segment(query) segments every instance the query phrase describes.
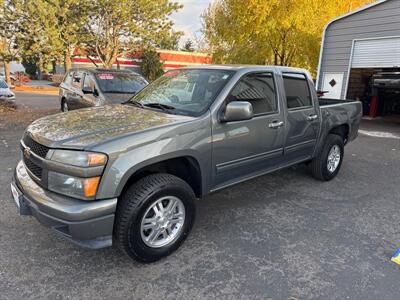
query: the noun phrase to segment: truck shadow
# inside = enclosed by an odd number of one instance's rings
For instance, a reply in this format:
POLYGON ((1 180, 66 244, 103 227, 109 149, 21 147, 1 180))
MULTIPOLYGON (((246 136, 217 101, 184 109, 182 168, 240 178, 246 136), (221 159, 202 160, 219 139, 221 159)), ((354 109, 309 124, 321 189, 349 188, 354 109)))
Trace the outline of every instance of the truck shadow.
MULTIPOLYGON (((236 230, 242 231, 241 227, 249 224, 247 220, 257 223, 259 218, 276 218, 281 210, 287 210, 288 204, 286 195, 296 193, 296 187, 319 184, 316 180, 312 178, 306 166, 297 166, 280 171, 273 174, 267 175, 233 186, 212 194, 198 201, 196 206, 197 212, 197 218, 192 232, 184 244, 172 255, 158 262, 150 264, 142 264, 131 260, 115 247, 93 251, 74 246, 75 253, 80 253, 75 257, 78 262, 84 257, 92 261, 94 265, 106 271, 109 264, 104 262, 111 259, 113 268, 118 267, 125 268, 127 264, 143 270, 152 266, 167 266, 173 261, 182 259, 182 255, 189 259, 195 249, 209 247, 211 242, 217 251, 224 249, 222 248, 218 250, 219 242, 213 243, 213 241, 221 240, 221 237, 226 238, 230 235, 237 235, 236 230)), ((283 219, 288 217, 281 214, 283 219)), ((252 229, 248 229, 250 234, 252 229)))

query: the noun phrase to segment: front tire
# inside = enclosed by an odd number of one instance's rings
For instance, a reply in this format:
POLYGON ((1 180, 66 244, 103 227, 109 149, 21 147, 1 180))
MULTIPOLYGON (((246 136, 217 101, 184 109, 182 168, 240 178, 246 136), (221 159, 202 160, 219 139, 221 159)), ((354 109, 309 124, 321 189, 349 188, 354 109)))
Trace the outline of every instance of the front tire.
POLYGON ((66 99, 62 99, 61 104, 61 111, 64 112, 68 112, 70 110, 67 102, 66 99))
POLYGON ((167 174, 154 174, 142 178, 127 189, 119 201, 117 209, 114 233, 114 238, 119 248, 129 256, 137 261, 146 262, 151 262, 156 261, 170 254, 178 248, 186 238, 190 232, 194 222, 195 216, 195 196, 193 190, 186 182, 175 176, 167 174))
POLYGON ((344 153, 344 144, 343 139, 339 135, 333 134, 329 134, 326 139, 325 143, 322 149, 318 155, 312 160, 311 165, 311 171, 313 176, 317 179, 324 181, 328 181, 333 179, 338 173, 341 167, 343 159, 344 153))

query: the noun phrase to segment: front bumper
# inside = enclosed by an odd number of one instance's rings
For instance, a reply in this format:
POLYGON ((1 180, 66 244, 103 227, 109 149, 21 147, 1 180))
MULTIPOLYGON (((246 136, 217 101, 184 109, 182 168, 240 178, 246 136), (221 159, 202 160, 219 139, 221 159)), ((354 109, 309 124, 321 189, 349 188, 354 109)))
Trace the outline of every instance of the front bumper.
POLYGON ((96 249, 106 247, 112 245, 112 235, 117 199, 98 200, 88 201, 78 200, 57 194, 44 189, 31 179, 22 161, 20 161, 16 168, 13 180, 11 184, 13 186, 19 202, 20 215, 32 215, 41 223, 47 227, 51 228, 73 242, 81 246, 96 249))

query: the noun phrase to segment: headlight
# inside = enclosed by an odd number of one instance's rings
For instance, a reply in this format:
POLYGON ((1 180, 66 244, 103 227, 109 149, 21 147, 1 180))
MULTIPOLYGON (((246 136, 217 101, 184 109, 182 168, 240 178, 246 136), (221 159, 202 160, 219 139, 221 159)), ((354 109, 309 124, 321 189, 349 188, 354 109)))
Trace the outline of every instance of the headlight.
POLYGON ((84 178, 80 178, 51 171, 48 171, 48 189, 52 191, 73 197, 88 200, 93 199, 96 195, 98 187, 100 181, 100 177, 84 178))
MULTIPOLYGON (((107 156, 101 153, 67 150, 54 150, 49 158, 51 161, 82 168, 78 171, 70 172, 74 175, 69 175, 62 173, 51 171, 51 167, 48 173, 48 189, 61 194, 85 200, 90 200, 95 198, 100 181, 102 171, 107 162, 107 156), (98 168, 89 169, 92 167, 96 167, 98 168), (89 172, 94 170, 96 172, 89 172)), ((64 168, 66 173, 68 173, 68 167, 64 168)))
POLYGON ((107 161, 107 157, 105 154, 99 153, 79 151, 63 150, 55 150, 51 156, 49 160, 56 161, 62 163, 80 167, 91 167, 105 165, 107 161))

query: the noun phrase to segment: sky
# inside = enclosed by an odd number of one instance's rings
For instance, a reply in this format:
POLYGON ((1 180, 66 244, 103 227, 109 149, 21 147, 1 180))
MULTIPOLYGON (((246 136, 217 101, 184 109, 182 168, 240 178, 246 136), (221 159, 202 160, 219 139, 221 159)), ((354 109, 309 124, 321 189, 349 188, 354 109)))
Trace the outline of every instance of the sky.
POLYGON ((178 31, 183 31, 184 35, 181 39, 182 46, 188 38, 195 42, 195 36, 200 36, 201 24, 200 16, 203 12, 209 5, 213 0, 174 0, 177 2, 184 5, 182 9, 172 15, 171 17, 175 24, 174 29, 178 31))

